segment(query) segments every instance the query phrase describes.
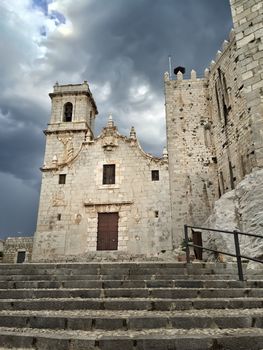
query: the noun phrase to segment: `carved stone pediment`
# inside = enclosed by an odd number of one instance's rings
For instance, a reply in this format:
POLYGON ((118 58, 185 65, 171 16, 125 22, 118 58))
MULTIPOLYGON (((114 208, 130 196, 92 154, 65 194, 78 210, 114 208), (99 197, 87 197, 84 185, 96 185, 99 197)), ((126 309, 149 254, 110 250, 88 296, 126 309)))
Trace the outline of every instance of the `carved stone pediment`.
POLYGON ((102 146, 105 150, 110 151, 111 151, 116 147, 118 147, 118 139, 116 137, 112 136, 105 136, 102 142, 102 146))
POLYGON ((110 151, 111 151, 116 147, 118 147, 118 136, 117 132, 116 127, 112 126, 114 127, 108 127, 104 128, 102 136, 102 146, 105 150, 110 151))

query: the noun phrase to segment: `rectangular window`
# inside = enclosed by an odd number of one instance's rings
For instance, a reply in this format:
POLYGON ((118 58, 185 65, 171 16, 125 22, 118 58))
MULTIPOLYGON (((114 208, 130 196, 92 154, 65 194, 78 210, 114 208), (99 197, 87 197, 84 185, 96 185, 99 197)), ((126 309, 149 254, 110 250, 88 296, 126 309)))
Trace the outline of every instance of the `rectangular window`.
POLYGON ((159 181, 159 170, 152 170, 151 173, 152 177, 152 181, 159 181))
POLYGON ((61 213, 57 214, 57 220, 60 221, 61 221, 61 214, 59 214, 61 213))
POLYGON ((115 184, 115 164, 106 164, 108 165, 103 165, 103 184, 115 184))
POLYGON ((66 182, 66 174, 60 174, 59 177, 59 184, 65 184, 66 182))

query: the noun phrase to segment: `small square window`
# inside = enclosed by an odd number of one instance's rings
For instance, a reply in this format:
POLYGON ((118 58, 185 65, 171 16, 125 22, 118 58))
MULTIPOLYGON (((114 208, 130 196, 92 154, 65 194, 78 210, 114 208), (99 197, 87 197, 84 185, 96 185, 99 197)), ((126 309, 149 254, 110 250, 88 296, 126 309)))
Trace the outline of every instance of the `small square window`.
POLYGON ((159 170, 152 170, 151 173, 152 177, 152 181, 159 181, 159 170))
POLYGON ((59 184, 65 184, 66 182, 66 174, 60 174, 59 177, 59 184))
POLYGON ((115 164, 106 164, 108 165, 103 165, 103 184, 115 184, 115 164))

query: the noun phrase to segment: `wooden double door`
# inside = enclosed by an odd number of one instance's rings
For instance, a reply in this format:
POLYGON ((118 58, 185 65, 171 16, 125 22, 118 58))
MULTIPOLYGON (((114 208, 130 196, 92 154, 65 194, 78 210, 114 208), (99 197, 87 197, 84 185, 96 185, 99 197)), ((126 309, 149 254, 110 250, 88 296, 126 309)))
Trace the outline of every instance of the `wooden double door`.
POLYGON ((97 242, 97 250, 117 250, 118 248, 118 221, 119 217, 118 212, 115 212, 111 213, 98 213, 98 221, 97 242))

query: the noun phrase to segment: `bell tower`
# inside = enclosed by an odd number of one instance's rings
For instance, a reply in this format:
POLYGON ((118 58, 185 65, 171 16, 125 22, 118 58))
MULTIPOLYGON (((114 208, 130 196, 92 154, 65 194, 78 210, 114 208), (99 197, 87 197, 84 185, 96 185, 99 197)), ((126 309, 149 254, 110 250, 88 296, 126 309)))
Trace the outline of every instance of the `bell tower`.
POLYGON ((52 106, 51 109, 51 118, 47 128, 44 132, 46 136, 46 149, 43 169, 53 168, 54 166, 67 163, 67 161, 71 159, 84 141, 93 139, 94 126, 95 122, 95 118, 98 113, 96 104, 86 80, 81 84, 75 84, 63 85, 55 84, 53 92, 49 94, 52 106))
MULTIPOLYGON (((86 81, 81 84, 60 85, 56 82, 53 92, 49 94, 51 101, 51 117, 47 128, 44 132, 46 136, 46 145, 44 161, 42 168, 42 180, 36 234, 35 232, 33 260, 37 260, 42 240, 47 241, 51 235, 54 245, 57 239, 58 254, 64 254, 66 235, 66 226, 72 214, 71 200, 72 198, 71 185, 74 181, 75 167, 72 171, 72 164, 80 152, 86 147, 93 144, 94 121, 98 112, 96 104, 88 85, 86 81)), ((44 254, 52 253, 48 247, 44 254)))
POLYGON ((89 127, 93 134, 95 117, 98 113, 96 104, 88 85, 87 81, 84 81, 83 84, 60 85, 56 82, 53 92, 49 94, 52 102, 51 119, 48 128, 49 131, 58 130, 82 129, 89 127))

